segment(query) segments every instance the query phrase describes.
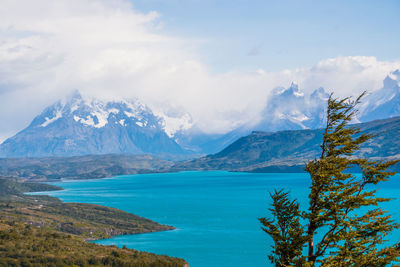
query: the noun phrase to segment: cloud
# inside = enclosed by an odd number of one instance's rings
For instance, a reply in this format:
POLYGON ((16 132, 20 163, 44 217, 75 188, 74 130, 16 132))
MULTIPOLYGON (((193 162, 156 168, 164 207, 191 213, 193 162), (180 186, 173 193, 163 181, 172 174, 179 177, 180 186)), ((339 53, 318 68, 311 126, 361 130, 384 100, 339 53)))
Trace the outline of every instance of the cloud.
POLYGON ((202 62, 195 48, 202 45, 191 39, 163 34, 162 26, 162 16, 156 12, 142 13, 136 11, 130 2, 122 0, 111 1, 101 0, 35 0, 3 0, 0 9, 0 121, 0 141, 25 127, 43 108, 77 88, 85 94, 107 99, 137 97, 153 108, 160 109, 171 105, 181 107, 191 114, 195 123, 203 130, 209 132, 223 132, 242 124, 258 120, 259 112, 265 104, 269 94, 276 86, 288 86, 291 81, 297 81, 301 89, 312 90, 322 86, 341 95, 356 94, 365 89, 374 90, 380 87, 383 79, 389 72, 400 66, 398 61, 380 61, 373 57, 340 57, 319 61, 315 66, 275 72, 267 72, 261 69, 247 72, 234 70, 224 73, 212 73, 209 67, 202 62))

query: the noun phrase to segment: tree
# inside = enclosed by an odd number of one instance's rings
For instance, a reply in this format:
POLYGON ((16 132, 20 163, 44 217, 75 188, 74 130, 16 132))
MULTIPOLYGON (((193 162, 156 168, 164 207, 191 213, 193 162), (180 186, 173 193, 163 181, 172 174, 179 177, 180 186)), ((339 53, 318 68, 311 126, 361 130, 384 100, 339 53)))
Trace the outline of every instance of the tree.
POLYGON ((276 191, 272 194, 270 194, 274 204, 270 210, 276 221, 271 219, 263 218, 258 219, 264 226, 262 229, 271 236, 275 244, 273 247, 273 254, 269 256, 270 261, 278 266, 283 266, 300 265, 305 262, 304 257, 301 257, 304 244, 306 240, 304 237, 304 228, 300 222, 300 213, 298 201, 290 201, 288 197, 289 193, 282 190, 276 191))
POLYGON ((379 183, 387 180, 394 174, 386 169, 399 161, 373 161, 366 158, 356 158, 354 154, 359 151, 361 145, 374 136, 362 132, 359 128, 349 125, 357 112, 356 108, 365 92, 354 101, 349 98, 335 99, 331 95, 328 100, 326 127, 324 131, 320 157, 309 162, 305 168, 312 180, 309 197, 309 207, 307 211, 301 212, 297 200, 290 201, 288 192, 276 191, 271 195, 273 201, 271 211, 274 219, 260 218, 264 231, 270 235, 274 241, 273 252, 268 258, 277 266, 315 266, 316 264, 324 266, 385 266, 399 261, 400 255, 400 243, 384 247, 385 237, 400 226, 384 211, 378 207, 379 203, 389 201, 389 198, 382 198, 374 196, 377 190, 371 189, 379 183), (349 172, 356 166, 362 171, 360 175, 349 172), (304 247, 308 247, 308 253, 303 253, 304 247))

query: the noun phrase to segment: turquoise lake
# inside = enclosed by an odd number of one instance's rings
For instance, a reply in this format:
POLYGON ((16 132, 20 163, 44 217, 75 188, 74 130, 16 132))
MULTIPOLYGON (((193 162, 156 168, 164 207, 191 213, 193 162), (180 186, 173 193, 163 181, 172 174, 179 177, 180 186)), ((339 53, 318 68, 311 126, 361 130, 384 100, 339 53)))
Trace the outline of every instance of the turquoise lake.
MULTIPOLYGON (((184 258, 191 267, 216 266, 272 266, 267 259, 270 250, 271 240, 261 229, 257 218, 267 216, 270 202, 269 193, 276 189, 286 188, 291 191, 291 196, 300 200, 303 208, 307 207, 307 200, 309 181, 309 175, 304 173, 255 174, 247 173, 234 173, 219 171, 213 172, 190 172, 120 176, 112 178, 80 181, 66 181, 54 184, 65 188, 65 190, 46 193, 59 198, 66 202, 81 202, 98 204, 117 208, 151 219, 160 223, 175 226, 176 230, 164 232, 124 236, 118 236, 111 239, 95 241, 96 243, 108 245, 114 244, 121 247, 125 245, 130 248, 184 258)), ((400 222, 400 199, 396 199, 400 191, 400 175, 395 175, 390 181, 380 185, 379 195, 395 198, 389 203, 384 203, 383 207, 391 213, 396 220, 400 222)), ((389 239, 400 240, 400 234, 397 230, 389 239)))

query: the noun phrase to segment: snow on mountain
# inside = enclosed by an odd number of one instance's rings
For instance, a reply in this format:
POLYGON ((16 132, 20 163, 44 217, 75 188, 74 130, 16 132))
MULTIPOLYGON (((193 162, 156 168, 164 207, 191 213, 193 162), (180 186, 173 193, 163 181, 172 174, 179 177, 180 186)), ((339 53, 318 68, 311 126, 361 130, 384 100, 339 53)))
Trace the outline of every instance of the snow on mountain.
MULTIPOLYGON (((326 107, 329 94, 321 87, 309 94, 303 93, 297 84, 293 83, 288 88, 280 87, 276 88, 268 99, 264 109, 261 114, 262 120, 254 126, 250 128, 243 127, 230 132, 223 136, 218 137, 217 142, 211 143, 215 146, 222 147, 219 143, 224 142, 231 136, 237 136, 237 133, 244 135, 252 130, 257 130, 273 132, 273 131, 311 129, 323 128, 325 125, 326 107)), ((385 119, 397 116, 400 116, 400 70, 396 70, 388 75, 383 82, 383 87, 367 96, 363 99, 357 122, 366 122, 378 119, 385 119)))
POLYGON ((370 94, 364 99, 362 108, 360 113, 360 121, 364 122, 373 120, 378 119, 383 119, 392 117, 396 116, 400 116, 400 70, 396 70, 388 75, 384 80, 382 88, 370 94))
MULTIPOLYGON (((263 120, 257 124, 254 130, 273 131, 285 130, 308 129, 312 129, 324 127, 326 105, 329 94, 323 88, 319 88, 309 95, 307 95, 299 89, 298 84, 292 83, 289 88, 279 88, 275 89, 271 97, 269 98, 265 108, 262 113, 263 120)), ((378 119, 383 119, 400 116, 400 70, 396 70, 388 75, 384 80, 382 88, 370 94, 363 99, 357 121, 362 122, 366 122, 378 119)))
POLYGON ((75 92, 73 95, 66 99, 61 100, 46 109, 42 114, 35 118, 31 125, 32 126, 36 126, 47 127, 56 121, 62 118, 72 118, 76 122, 88 126, 96 128, 103 128, 109 123, 119 123, 123 126, 126 126, 124 121, 133 121, 143 127, 149 126, 155 129, 162 120, 156 118, 156 117, 149 108, 137 100, 114 102, 104 102, 96 99, 82 98, 79 92, 75 92), (150 120, 152 124, 149 124, 149 118, 150 120), (114 119, 119 118, 119 120, 114 119))
MULTIPOLYGON (((225 134, 210 134, 197 127, 191 116, 180 108, 174 108, 163 105, 151 109, 137 99, 106 102, 91 98, 84 98, 77 92, 47 108, 38 116, 34 118, 29 126, 0 145, 0 156, 7 157, 48 156, 69 156, 74 155, 116 153, 138 154, 149 153, 163 156, 178 155, 208 154, 217 152, 225 147, 240 137, 249 134, 252 130, 271 131, 306 129, 314 129, 324 127, 327 100, 330 95, 322 88, 318 88, 310 94, 303 92, 296 83, 292 83, 288 88, 280 87, 273 91, 261 113, 262 120, 257 123, 250 120, 249 125, 244 125, 225 134)), ((400 70, 389 73, 383 82, 383 87, 367 96, 363 100, 358 119, 362 122, 400 116, 400 70)))
MULTIPOLYGON (((175 129, 181 128, 178 118, 172 123, 154 114, 149 107, 137 100, 105 102, 100 100, 82 97, 78 91, 71 96, 62 100, 47 108, 38 116, 34 119, 28 127, 7 140, 0 145, 0 155, 8 157, 43 156, 67 156, 89 154, 119 153, 136 154, 150 153, 160 155, 180 155, 189 153, 178 145, 172 137, 175 129)), ((186 121, 185 117, 181 120, 186 121)))
POLYGON ((167 135, 172 138, 175 138, 177 133, 191 129, 194 125, 191 115, 188 113, 178 112, 180 113, 175 113, 158 111, 154 111, 154 114, 159 117, 163 120, 162 125, 163 128, 167 135))
POLYGON ((300 90, 297 84, 292 83, 289 88, 276 88, 270 98, 269 98, 265 108, 262 112, 262 120, 256 125, 255 130, 273 131, 316 128, 323 126, 323 119, 326 101, 329 96, 322 87, 316 90, 310 95, 308 97, 304 92, 300 90))

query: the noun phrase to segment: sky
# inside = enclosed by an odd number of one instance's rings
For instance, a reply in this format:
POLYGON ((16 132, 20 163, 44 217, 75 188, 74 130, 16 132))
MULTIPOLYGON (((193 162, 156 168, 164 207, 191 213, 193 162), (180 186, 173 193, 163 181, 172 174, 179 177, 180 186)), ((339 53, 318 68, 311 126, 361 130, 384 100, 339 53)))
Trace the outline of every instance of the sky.
POLYGON ((0 142, 26 127, 34 117, 47 106, 77 89, 86 95, 106 99, 138 98, 154 109, 165 110, 173 108, 190 114, 198 127, 207 132, 224 132, 255 119, 264 107, 271 92, 278 86, 288 87, 293 81, 299 84, 300 89, 309 92, 321 87, 340 96, 356 95, 365 90, 373 91, 382 87, 382 80, 392 71, 400 68, 400 56, 398 46, 400 42, 400 1, 313 1, 169 0, 0 0, 0 142))
POLYGON ((375 56, 381 60, 390 60, 399 55, 398 46, 400 39, 398 26, 400 22, 399 14, 400 8, 400 1, 372 1, 368 0, 356 1, 311 1, 285 0, 279 1, 257 0, 248 1, 244 0, 221 1, 215 0, 140 0, 132 2, 137 9, 146 12, 156 10, 161 14, 161 18, 168 33, 206 41, 201 48, 202 60, 215 71, 228 71, 233 69, 248 70, 259 68, 270 71, 277 71, 313 65, 320 60, 340 56, 375 56))

